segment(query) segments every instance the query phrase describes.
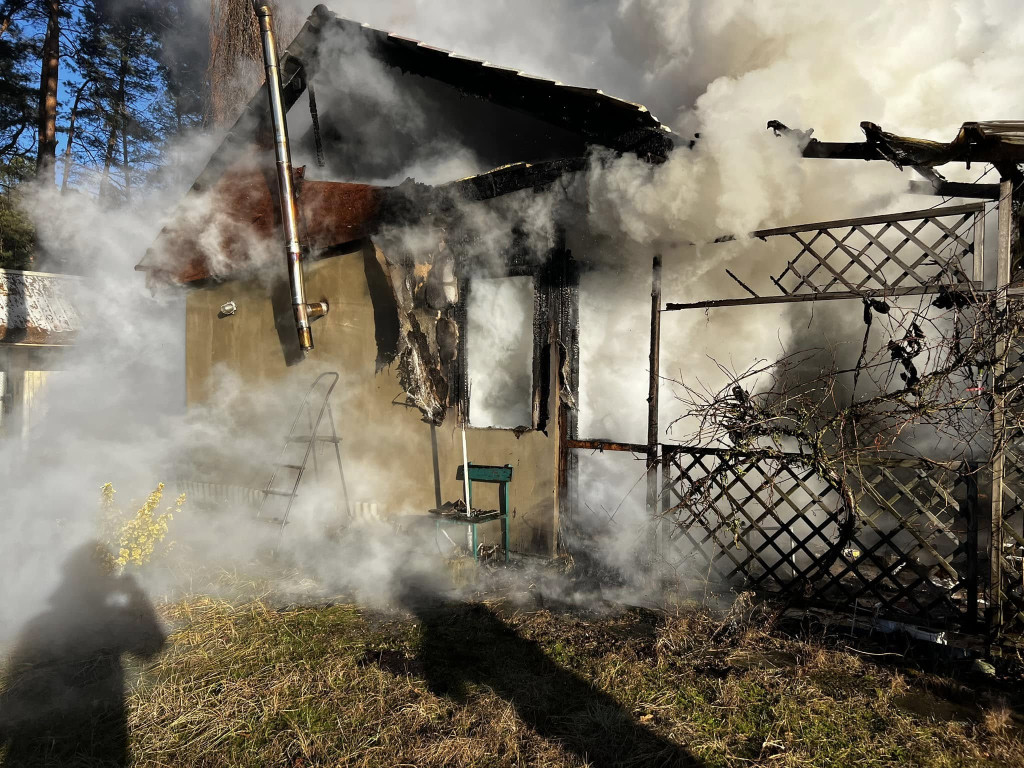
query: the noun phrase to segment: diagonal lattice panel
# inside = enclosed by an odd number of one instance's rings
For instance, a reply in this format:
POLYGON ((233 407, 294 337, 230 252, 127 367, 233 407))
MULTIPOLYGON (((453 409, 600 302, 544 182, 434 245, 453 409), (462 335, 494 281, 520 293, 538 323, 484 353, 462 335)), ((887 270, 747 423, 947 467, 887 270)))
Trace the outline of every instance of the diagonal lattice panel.
POLYGON ((1010 434, 1004 455, 1002 546, 997 558, 1000 565, 1003 608, 1003 631, 1011 634, 1024 632, 1024 529, 1024 451, 1024 440, 1010 434))
MULTIPOLYGON (((1019 335, 1006 338, 1007 346, 1006 370, 1000 378, 998 386, 1005 395, 1004 407, 1006 429, 1003 455, 1004 459, 1002 532, 1002 545, 995 555, 1001 576, 999 582, 1002 607, 1002 631, 1008 634, 1024 634, 1024 421, 1021 417, 1024 410, 1024 339, 1019 335)), ((1016 301, 1010 301, 1009 311, 1019 312, 1024 308, 1016 301)))
POLYGON ((885 294, 911 293, 934 289, 938 285, 963 290, 981 286, 980 262, 983 236, 977 231, 983 226, 984 204, 979 203, 893 215, 827 222, 755 232, 756 237, 782 243, 787 259, 786 267, 773 281, 784 295, 799 295, 844 292, 859 294, 867 292, 885 294))
POLYGON ((668 451, 666 457, 664 501, 669 509, 698 496, 701 500, 698 505, 676 509, 673 532, 677 541, 691 547, 695 570, 707 572, 710 579, 726 582, 746 581, 770 590, 784 589, 813 570, 835 535, 834 509, 839 503, 838 494, 807 468, 763 462, 748 456, 710 452, 668 451))
POLYGON ((838 493, 809 468, 794 462, 767 461, 735 452, 666 448, 663 499, 673 523, 673 544, 689 550, 692 571, 709 580, 775 592, 799 590, 804 598, 931 624, 969 624, 977 620, 979 567, 977 539, 970 536, 965 508, 967 484, 958 472, 926 465, 872 466, 849 480, 857 501, 856 518, 847 538, 841 541, 844 514, 838 493))
POLYGON ((856 491, 858 510, 855 552, 862 554, 851 558, 833 574, 838 582, 846 581, 851 573, 864 582, 863 597, 884 613, 912 617, 925 622, 971 621, 977 618, 976 593, 979 575, 978 544, 970 541, 965 505, 966 489, 958 474, 948 470, 923 465, 919 466, 877 466, 849 479, 856 491))

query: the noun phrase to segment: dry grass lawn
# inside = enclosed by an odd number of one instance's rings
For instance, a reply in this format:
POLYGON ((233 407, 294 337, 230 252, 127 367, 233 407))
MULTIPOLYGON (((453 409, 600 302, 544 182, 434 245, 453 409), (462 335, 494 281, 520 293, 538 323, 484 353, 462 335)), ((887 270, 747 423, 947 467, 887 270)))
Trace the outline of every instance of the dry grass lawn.
MULTIPOLYGON (((603 616, 515 609, 499 602, 449 603, 409 601, 405 613, 369 613, 347 604, 277 610, 260 601, 234 605, 201 597, 160 607, 160 612, 173 631, 160 657, 128 668, 127 717, 132 766, 538 766, 687 765, 712 766, 899 766, 1024 765, 1024 742, 1014 699, 938 676, 883 666, 878 658, 846 649, 836 641, 797 639, 780 630, 767 610, 740 611, 722 619, 696 607, 669 613, 633 610, 603 616)), ((66 754, 59 760, 41 745, 36 764, 75 764, 66 754)))
POLYGON ((790 638, 772 628, 769 613, 724 620, 694 608, 671 615, 637 610, 603 617, 503 610, 501 604, 415 604, 410 617, 367 615, 350 605, 275 611, 259 603, 238 606, 194 600, 165 607, 165 617, 178 627, 160 661, 142 670, 130 694, 130 734, 136 765, 357 766, 549 766, 674 765, 885 766, 1024 765, 1024 746, 1016 712, 1003 696, 977 692, 951 680, 882 667, 858 653, 790 638))

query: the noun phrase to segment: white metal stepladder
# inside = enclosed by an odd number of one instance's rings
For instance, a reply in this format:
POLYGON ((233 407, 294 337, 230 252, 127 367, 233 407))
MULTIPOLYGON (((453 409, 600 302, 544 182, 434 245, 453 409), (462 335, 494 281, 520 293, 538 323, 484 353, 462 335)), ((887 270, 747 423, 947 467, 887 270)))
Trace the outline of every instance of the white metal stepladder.
POLYGON ((337 372, 326 372, 317 377, 307 392, 292 423, 284 444, 278 456, 270 479, 264 489, 256 517, 280 526, 282 535, 298 493, 298 489, 311 457, 315 477, 319 478, 319 464, 315 445, 325 443, 333 445, 340 480, 345 514, 351 514, 340 449, 341 439, 337 436, 330 397, 340 377, 337 372), (273 517, 264 517, 268 501, 271 497, 286 500, 282 515, 273 517), (294 474, 290 487, 282 488, 277 487, 278 477, 282 472, 294 474), (289 451, 302 450, 302 457, 297 463, 286 461, 289 451), (326 414, 330 433, 319 434, 326 414), (323 396, 313 396, 323 381, 323 396))

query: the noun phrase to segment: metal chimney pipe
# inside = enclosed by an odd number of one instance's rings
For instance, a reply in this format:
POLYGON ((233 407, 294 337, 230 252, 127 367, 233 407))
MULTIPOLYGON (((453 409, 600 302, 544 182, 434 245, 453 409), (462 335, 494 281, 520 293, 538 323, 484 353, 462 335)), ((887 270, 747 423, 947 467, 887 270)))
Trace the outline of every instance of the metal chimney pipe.
POLYGON ((298 232, 297 211, 293 182, 290 149, 278 62, 278 58, 272 25, 272 15, 269 6, 254 0, 254 9, 260 25, 267 87, 274 138, 282 224, 285 236, 289 278, 294 316, 300 347, 304 353, 314 349, 309 321, 327 313, 327 302, 319 302, 313 307, 306 303, 301 249, 298 232))

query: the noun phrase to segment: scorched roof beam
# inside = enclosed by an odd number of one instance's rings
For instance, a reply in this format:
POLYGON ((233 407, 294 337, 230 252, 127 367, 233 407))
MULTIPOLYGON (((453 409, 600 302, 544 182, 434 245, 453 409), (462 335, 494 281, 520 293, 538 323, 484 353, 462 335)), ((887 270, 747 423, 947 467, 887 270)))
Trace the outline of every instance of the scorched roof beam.
POLYGON ((902 136, 883 131, 879 126, 869 122, 861 122, 861 128, 868 139, 863 142, 823 142, 811 137, 813 130, 799 131, 790 128, 778 121, 773 120, 768 123, 768 128, 777 134, 794 136, 801 140, 803 157, 810 158, 883 160, 891 162, 901 168, 907 166, 933 167, 951 162, 973 163, 980 162, 995 164, 1010 162, 1024 162, 1024 135, 1024 123, 1020 123, 1020 132, 988 127, 997 123, 965 123, 954 141, 947 143, 902 136))

